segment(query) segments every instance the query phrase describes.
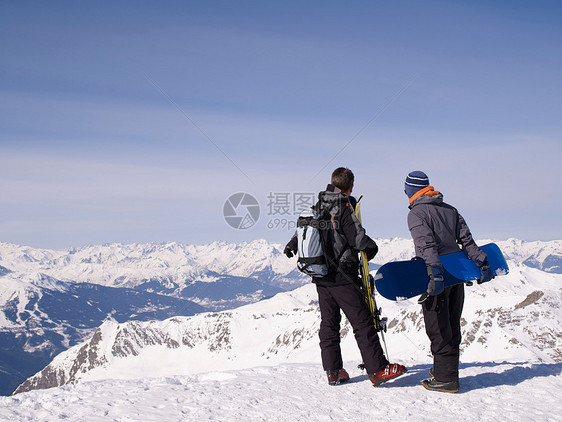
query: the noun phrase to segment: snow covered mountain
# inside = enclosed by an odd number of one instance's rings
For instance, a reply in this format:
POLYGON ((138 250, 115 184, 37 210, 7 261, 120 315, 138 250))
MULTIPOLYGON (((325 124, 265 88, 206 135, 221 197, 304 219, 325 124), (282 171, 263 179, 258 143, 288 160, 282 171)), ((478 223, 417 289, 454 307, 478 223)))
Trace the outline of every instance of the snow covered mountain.
MULTIPOLYGON (((266 279, 270 285, 286 291, 304 284, 309 280, 296 271, 294 260, 288 260, 282 253, 282 246, 261 240, 239 244, 216 242, 206 245, 185 245, 173 242, 161 244, 114 244, 76 248, 60 251, 30 248, 0 242, 0 276, 13 272, 31 275, 42 273, 58 280, 77 283, 89 283, 112 287, 124 287, 187 298, 204 283, 220 282, 223 277, 266 279)), ((497 242, 507 259, 551 273, 562 273, 562 240, 544 242, 540 241, 529 242, 515 239, 497 242)), ((412 240, 395 238, 391 239, 377 239, 380 251, 371 264, 375 267, 393 260, 411 259, 413 252, 412 240)), ((480 245, 490 241, 481 239, 480 245)), ((208 305, 215 305, 210 299, 208 305)), ((202 296, 190 296, 197 299, 202 296)))
POLYGON ((191 315, 212 309, 226 309, 257 301, 306 282, 306 278, 295 271, 294 265, 281 254, 278 247, 260 240, 251 243, 239 245, 218 242, 203 246, 188 246, 175 243, 162 244, 94 246, 63 251, 45 250, 0 243, 0 337, 2 341, 0 349, 0 394, 9 394, 28 377, 48 364, 54 356, 88 337, 107 317, 118 321, 162 319, 178 315, 191 315))
POLYGON ((116 288, 87 283, 72 283, 60 281, 41 273, 37 274, 31 279, 17 273, 8 273, 0 277, 0 370, 2 374, 0 378, 0 393, 8 394, 28 376, 43 367, 57 354, 87 337, 106 319, 110 317, 122 322, 134 319, 144 320, 165 318, 175 315, 191 315, 207 310, 201 306, 191 301, 127 288, 116 288))
POLYGON ((258 279, 262 276, 266 276, 270 284, 287 290, 303 284, 305 278, 300 276, 293 263, 284 256, 280 245, 271 244, 262 239, 247 243, 237 244, 222 242, 216 242, 206 245, 185 245, 173 242, 160 244, 112 244, 69 249, 62 251, 45 250, 0 243, 0 264, 14 271, 27 272, 43 272, 57 279, 65 281, 93 283, 106 286, 132 288, 162 293, 179 297, 187 297, 184 289, 198 283, 207 283, 220 281, 223 276, 258 279))
MULTIPOLYGON (((56 354, 95 335, 96 329, 106 320, 105 328, 134 319, 135 331, 152 324, 145 321, 192 315, 202 312, 232 309, 308 283, 308 279, 296 271, 294 259, 289 261, 281 252, 282 246, 259 240, 250 243, 234 244, 219 242, 201 246, 183 245, 176 243, 90 246, 59 251, 45 250, 0 243, 0 335, 2 342, 0 349, 0 393, 9 394, 16 386, 48 364, 56 354)), ((512 239, 498 243, 509 260, 512 268, 534 266, 545 278, 560 273, 562 241, 528 242, 512 239)), ((392 260, 412 258, 412 241, 404 239, 378 239, 380 251, 372 264, 373 268, 392 260)), ((419 327, 419 316, 400 314, 395 323, 398 329, 404 325, 403 318, 413 319, 419 327)), ((65 375, 65 382, 80 379, 79 372, 65 375)), ((540 304, 550 297, 537 287, 540 304)), ((510 319, 499 310, 494 317, 502 321, 510 319)), ((273 355, 263 352, 267 362, 275 361, 273 355)), ((521 303, 533 290, 517 297, 521 303)), ((309 321, 307 330, 315 332, 314 323, 309 321)), ((384 305, 385 311, 396 306, 390 303, 384 305)), ((316 348, 315 334, 311 334, 313 339, 311 348, 316 348)), ((290 318, 302 321, 298 312, 290 318)), ((317 312, 309 309, 303 315, 312 315, 317 312)), ((182 341, 165 333, 181 346, 182 341)), ((295 330, 302 331, 303 327, 295 323, 295 330)), ((243 325, 252 326, 252 318, 243 325)), ((276 332, 274 337, 289 335, 276 332)), ((227 363, 232 363, 232 356, 228 355, 227 363)), ((189 330, 182 325, 177 330, 189 330)), ((213 321, 208 315, 204 321, 213 321)))
POLYGON ((506 241, 497 242, 505 256, 517 262, 520 262, 529 267, 536 268, 551 273, 562 274, 562 240, 558 240, 546 242, 536 241, 531 242, 514 239, 510 239, 506 241))
MULTIPOLYGON (((21 385, 16 393, 88 381, 110 379, 134 379, 143 376, 162 377, 239 369, 288 363, 317 363, 320 371, 317 334, 320 318, 313 285, 307 285, 291 292, 278 294, 273 298, 232 310, 215 313, 204 313, 189 317, 175 317, 160 321, 118 323, 114 321, 107 321, 86 341, 57 356, 50 365, 21 385)), ((462 361, 467 362, 494 361, 525 361, 551 363, 562 362, 562 289, 562 275, 547 273, 510 260, 511 273, 484 285, 468 288, 463 318, 462 361)), ((384 313, 389 319, 389 330, 386 336, 391 359, 409 363, 431 360, 419 305, 413 300, 394 302, 380 299, 384 313)), ((350 327, 346 321, 342 333, 343 354, 347 360, 359 361, 360 357, 350 327)))

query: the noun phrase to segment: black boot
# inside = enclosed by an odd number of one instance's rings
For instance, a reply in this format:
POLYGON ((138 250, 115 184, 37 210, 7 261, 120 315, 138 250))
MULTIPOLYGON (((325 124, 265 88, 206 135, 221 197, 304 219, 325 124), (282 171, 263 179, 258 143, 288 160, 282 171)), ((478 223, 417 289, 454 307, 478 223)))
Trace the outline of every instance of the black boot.
POLYGON ((429 379, 422 381, 422 385, 427 389, 433 391, 445 392, 450 393, 455 393, 459 392, 459 381, 457 380, 447 382, 443 382, 432 379, 429 379))

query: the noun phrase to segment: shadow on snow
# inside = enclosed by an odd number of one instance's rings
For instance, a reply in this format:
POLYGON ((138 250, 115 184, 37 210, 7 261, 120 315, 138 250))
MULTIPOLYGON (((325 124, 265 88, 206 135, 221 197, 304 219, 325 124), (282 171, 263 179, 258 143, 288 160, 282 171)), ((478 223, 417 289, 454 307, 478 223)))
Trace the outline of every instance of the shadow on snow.
MULTIPOLYGON (((556 376, 562 374, 562 362, 558 363, 535 363, 531 364, 527 362, 472 362, 470 363, 460 363, 460 370, 473 367, 484 368, 492 368, 504 366, 511 366, 502 372, 486 372, 475 375, 463 377, 461 372, 460 385, 460 393, 466 393, 470 391, 501 386, 512 386, 517 385, 527 380, 540 377, 556 376)), ((383 385, 378 388, 393 387, 404 387, 418 385, 421 387, 421 382, 425 379, 430 378, 429 370, 433 365, 416 365, 408 368, 408 372, 395 380, 383 385)))

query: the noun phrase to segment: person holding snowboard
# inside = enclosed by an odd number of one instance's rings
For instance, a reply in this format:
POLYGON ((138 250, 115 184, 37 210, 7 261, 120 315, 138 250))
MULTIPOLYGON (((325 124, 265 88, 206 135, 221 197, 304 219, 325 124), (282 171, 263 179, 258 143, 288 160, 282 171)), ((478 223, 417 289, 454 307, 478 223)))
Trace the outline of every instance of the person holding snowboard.
POLYGON ((408 227, 414 242, 416 256, 426 262, 429 279, 426 293, 422 294, 418 301, 422 306, 426 332, 431 342, 431 350, 434 361, 430 373, 431 379, 423 380, 422 385, 429 390, 453 393, 459 392, 459 347, 461 340, 461 326, 460 321, 464 300, 464 283, 444 287, 444 271, 439 256, 460 251, 460 247, 481 268, 481 278, 478 283, 488 281, 494 277, 487 260, 487 255, 478 248, 464 219, 454 207, 443 202, 443 195, 430 186, 428 176, 419 170, 409 173, 405 181, 405 192, 409 199, 408 227))
MULTIPOLYGON (((369 260, 379 251, 375 241, 368 236, 356 216, 353 208, 356 204, 356 200, 350 196, 354 182, 354 176, 351 170, 341 167, 333 172, 331 182, 325 190, 319 193, 318 202, 314 207, 318 214, 327 216, 328 227, 320 233, 325 256, 328 263, 328 273, 323 276, 312 277, 312 282, 316 284, 318 295, 321 318, 319 333, 322 363, 330 385, 336 385, 349 380, 349 375, 344 368, 340 346, 340 333, 341 311, 345 314, 351 325, 367 372, 375 387, 406 372, 407 368, 398 364, 390 364, 384 354, 373 322, 373 318, 366 304, 358 283, 359 260, 358 251, 365 251, 369 260)), ((284 252, 290 258, 298 252, 298 242, 296 233, 286 246, 284 252)))

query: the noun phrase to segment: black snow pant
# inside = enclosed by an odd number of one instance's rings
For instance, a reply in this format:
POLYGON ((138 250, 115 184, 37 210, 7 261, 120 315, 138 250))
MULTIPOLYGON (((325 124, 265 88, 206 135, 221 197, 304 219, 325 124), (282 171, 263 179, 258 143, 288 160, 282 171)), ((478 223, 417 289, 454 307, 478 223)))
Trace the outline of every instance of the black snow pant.
POLYGON ((459 376, 458 368, 459 366, 459 346, 461 342, 461 326, 460 322, 462 310, 464 302, 464 285, 463 283, 447 287, 439 296, 431 296, 425 301, 422 304, 426 332, 431 342, 431 350, 434 360, 434 378, 439 381, 446 382, 458 380, 459 376))
POLYGON ((373 319, 362 294, 357 287, 351 284, 335 286, 317 286, 321 319, 319 334, 322 362, 324 370, 338 370, 344 367, 340 347, 340 335, 341 309, 351 324, 364 364, 369 375, 385 367, 388 363, 381 347, 377 333, 374 328, 373 319))

